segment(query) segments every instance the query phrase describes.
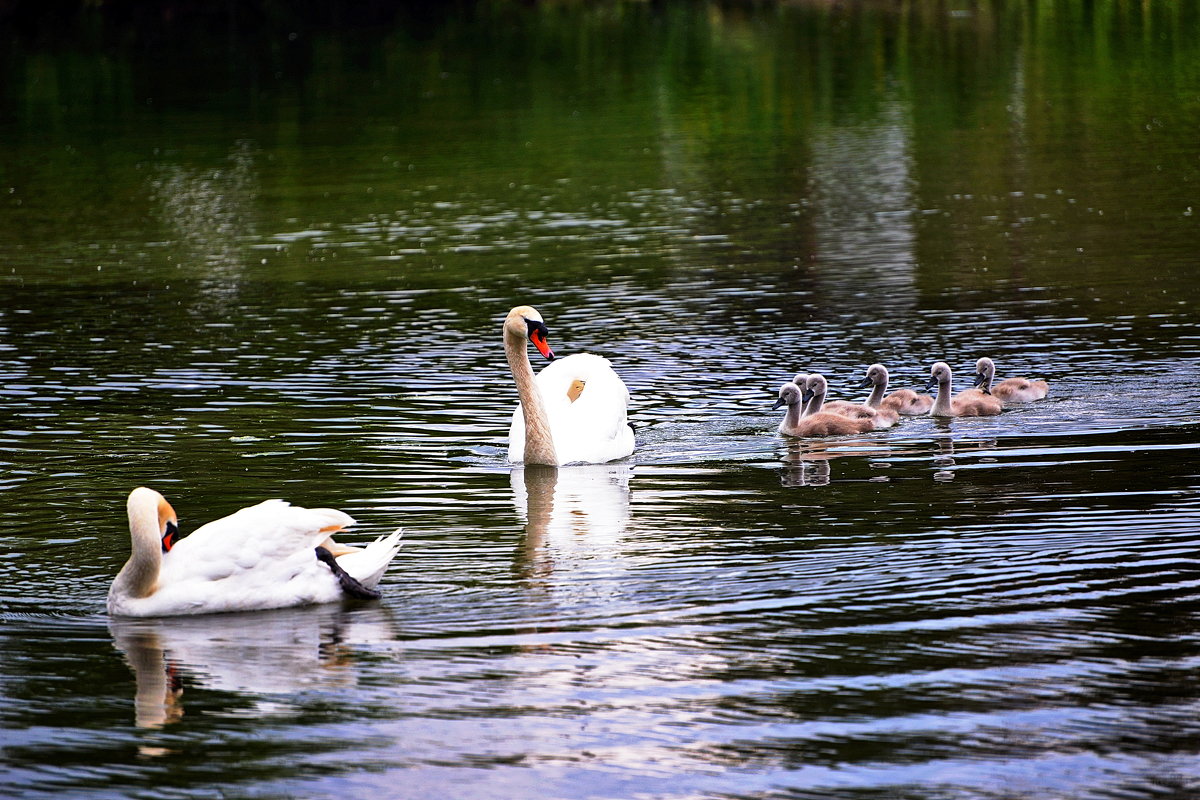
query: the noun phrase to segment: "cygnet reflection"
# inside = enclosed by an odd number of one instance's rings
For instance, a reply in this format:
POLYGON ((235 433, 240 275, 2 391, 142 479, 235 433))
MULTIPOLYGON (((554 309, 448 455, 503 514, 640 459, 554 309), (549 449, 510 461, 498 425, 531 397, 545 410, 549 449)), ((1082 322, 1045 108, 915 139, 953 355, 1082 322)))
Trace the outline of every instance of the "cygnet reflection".
POLYGON ((934 439, 935 448, 932 452, 932 460, 935 468, 934 479, 941 482, 948 482, 955 479, 958 466, 955 455, 992 451, 997 448, 997 440, 993 438, 978 440, 956 440, 949 436, 941 436, 934 439))
POLYGON ((781 475, 781 485, 789 487, 812 486, 824 486, 829 484, 833 475, 832 462, 840 458, 852 458, 868 461, 873 459, 886 460, 895 451, 879 441, 842 439, 838 441, 803 439, 789 441, 787 450, 782 457, 784 465, 781 475))

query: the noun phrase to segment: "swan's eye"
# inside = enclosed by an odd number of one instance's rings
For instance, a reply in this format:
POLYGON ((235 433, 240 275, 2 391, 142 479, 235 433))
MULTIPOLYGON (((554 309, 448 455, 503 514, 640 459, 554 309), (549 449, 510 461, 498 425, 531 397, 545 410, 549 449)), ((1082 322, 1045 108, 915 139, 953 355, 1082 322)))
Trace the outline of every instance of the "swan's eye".
POLYGON ((176 524, 168 520, 165 527, 165 531, 162 537, 162 546, 163 552, 169 552, 178 540, 178 528, 176 524))

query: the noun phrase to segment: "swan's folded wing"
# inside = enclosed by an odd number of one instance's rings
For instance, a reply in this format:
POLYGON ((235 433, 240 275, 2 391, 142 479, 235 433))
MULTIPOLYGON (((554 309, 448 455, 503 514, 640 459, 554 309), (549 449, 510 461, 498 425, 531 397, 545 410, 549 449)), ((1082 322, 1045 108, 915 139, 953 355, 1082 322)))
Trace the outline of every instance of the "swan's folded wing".
POLYGON ((316 562, 313 550, 332 533, 355 522, 349 515, 330 509, 307 509, 293 506, 281 500, 268 500, 207 524, 181 540, 164 557, 161 581, 166 584, 176 580, 222 580, 243 573, 258 573, 256 582, 287 581, 316 562))
POLYGON ((582 462, 601 463, 625 457, 634 450, 634 437, 627 421, 627 408, 630 396, 627 387, 605 358, 589 354, 577 354, 555 362, 538 374, 538 386, 545 398, 557 452, 562 463, 582 462), (568 392, 574 380, 584 381, 585 387, 572 403, 568 398, 568 392))

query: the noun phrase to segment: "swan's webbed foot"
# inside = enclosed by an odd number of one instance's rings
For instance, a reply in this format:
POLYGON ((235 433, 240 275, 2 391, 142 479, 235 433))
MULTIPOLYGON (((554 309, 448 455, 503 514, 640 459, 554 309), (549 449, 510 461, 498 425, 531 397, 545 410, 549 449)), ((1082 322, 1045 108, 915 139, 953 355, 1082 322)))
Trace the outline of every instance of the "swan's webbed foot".
POLYGON ((381 594, 377 591, 368 588, 355 578, 347 573, 338 563, 330 551, 324 547, 319 546, 314 549, 318 560, 326 564, 337 578, 341 589, 346 596, 354 599, 365 600, 372 600, 381 598, 381 594))

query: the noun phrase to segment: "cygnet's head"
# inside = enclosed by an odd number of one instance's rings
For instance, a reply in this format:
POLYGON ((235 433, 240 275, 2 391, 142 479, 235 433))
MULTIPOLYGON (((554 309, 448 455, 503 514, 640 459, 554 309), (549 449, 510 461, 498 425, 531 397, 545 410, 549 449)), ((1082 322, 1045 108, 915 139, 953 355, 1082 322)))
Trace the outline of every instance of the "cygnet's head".
POLYGON ((805 401, 816 395, 824 396, 828 391, 828 384, 826 379, 819 373, 813 373, 808 376, 806 383, 807 390, 804 397, 805 401))
POLYGON ((876 386, 887 386, 889 379, 889 375, 887 369, 881 364, 877 363, 871 365, 867 371, 866 376, 857 388, 861 389, 876 386))
POLYGON ((554 355, 548 343, 548 330, 540 314, 530 306, 519 306, 514 308, 508 313, 503 326, 505 336, 523 341, 527 337, 545 358, 553 360, 554 355))
POLYGON ((785 383, 779 388, 777 400, 771 410, 776 410, 784 406, 792 407, 803 402, 802 392, 801 388, 794 383, 785 383))
POLYGON ((981 357, 976 363, 976 373, 973 385, 977 386, 988 383, 994 378, 995 372, 995 366, 993 361, 987 357, 981 357))
POLYGON ((930 389, 943 383, 949 385, 952 379, 952 373, 950 367, 944 362, 935 362, 931 367, 930 378, 926 385, 925 389, 930 389))
POLYGON ((806 387, 806 382, 808 377, 807 373, 800 372, 795 375, 792 381, 796 385, 802 388, 806 387))

